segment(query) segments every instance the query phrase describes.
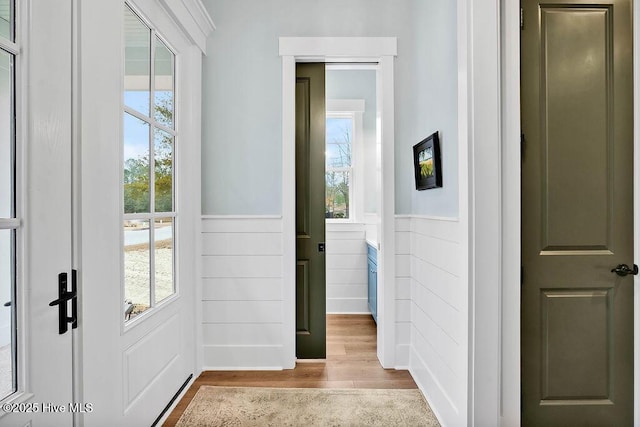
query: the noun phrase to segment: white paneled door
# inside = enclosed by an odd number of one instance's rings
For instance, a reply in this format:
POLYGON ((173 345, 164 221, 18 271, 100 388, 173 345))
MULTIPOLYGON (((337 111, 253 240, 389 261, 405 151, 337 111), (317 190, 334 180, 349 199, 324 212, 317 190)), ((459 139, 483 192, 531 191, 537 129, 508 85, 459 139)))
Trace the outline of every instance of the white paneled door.
POLYGON ((71 301, 50 305, 60 298, 59 289, 60 273, 65 273, 71 289, 72 247, 72 178, 71 171, 72 123, 71 107, 72 85, 72 0, 24 1, 0 0, 0 55, 5 66, 0 65, 0 126, 1 132, 0 193, 4 196, 0 204, 0 268, 3 297, 0 305, 3 327, 0 374, 2 391, 0 413, 0 426, 72 426, 73 412, 88 409, 72 400, 72 323, 66 319, 73 316, 71 301), (60 306, 68 307, 68 313, 60 320, 60 306))

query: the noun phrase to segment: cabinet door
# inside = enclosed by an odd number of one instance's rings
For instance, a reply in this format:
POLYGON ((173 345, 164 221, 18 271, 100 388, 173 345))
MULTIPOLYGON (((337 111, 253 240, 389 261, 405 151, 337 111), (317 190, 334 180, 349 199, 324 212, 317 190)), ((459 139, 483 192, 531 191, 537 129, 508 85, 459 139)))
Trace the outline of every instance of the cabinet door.
POLYGON ((370 257, 368 260, 368 305, 371 312, 373 318, 377 321, 377 266, 370 257))

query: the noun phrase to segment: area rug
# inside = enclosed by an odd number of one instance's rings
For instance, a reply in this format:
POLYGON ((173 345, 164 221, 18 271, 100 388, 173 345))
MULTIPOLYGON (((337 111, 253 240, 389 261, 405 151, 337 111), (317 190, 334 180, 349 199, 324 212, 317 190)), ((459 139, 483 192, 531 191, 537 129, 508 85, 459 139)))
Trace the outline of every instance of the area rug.
POLYGON ((308 389, 201 386, 176 425, 180 427, 215 426, 363 426, 439 426, 438 422, 421 393, 415 389, 308 389))

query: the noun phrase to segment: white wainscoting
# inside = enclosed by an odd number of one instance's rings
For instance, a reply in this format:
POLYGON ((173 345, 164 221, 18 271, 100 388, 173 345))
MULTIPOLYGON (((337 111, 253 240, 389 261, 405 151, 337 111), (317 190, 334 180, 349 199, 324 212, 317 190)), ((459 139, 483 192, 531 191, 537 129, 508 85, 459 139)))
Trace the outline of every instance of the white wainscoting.
MULTIPOLYGON (((466 288, 457 275, 461 264, 459 223, 454 220, 408 216, 396 217, 396 344, 396 368, 408 368, 444 424, 456 425, 466 402, 466 346, 467 334, 465 326, 466 288)), ((281 369, 285 358, 283 344, 282 220, 278 217, 202 217, 202 273, 203 369, 281 369)), ((327 227, 328 300, 339 301, 350 312, 367 312, 365 224, 340 224, 327 227)))
MULTIPOLYGON (((467 336, 466 322, 467 288, 459 278, 459 268, 464 261, 460 249, 460 229, 458 220, 412 216, 401 220, 409 223, 409 246, 411 314, 410 351, 409 369, 416 382, 429 401, 443 425, 464 425, 466 421, 463 416, 467 398, 466 372, 467 368, 467 336)), ((406 251, 407 241, 397 244, 406 251)), ((407 230, 406 223, 397 230, 407 230)), ((403 286, 398 286, 398 294, 402 293, 403 286)))
POLYGON ((203 356, 203 369, 281 369, 283 365, 283 302, 282 257, 283 253, 282 230, 282 219, 278 217, 253 217, 204 216, 202 221, 202 288, 203 356))
POLYGON ((354 314, 359 313, 369 313, 368 305, 367 270, 367 255, 365 239, 365 225, 361 223, 337 223, 327 222, 326 227, 326 313, 354 314))
POLYGON ((395 363, 397 369, 407 369, 409 364, 411 337, 411 314, 413 309, 411 302, 411 219, 410 217, 397 216, 395 236, 396 240, 396 260, 395 279, 396 289, 395 295, 396 301, 396 348, 395 363))

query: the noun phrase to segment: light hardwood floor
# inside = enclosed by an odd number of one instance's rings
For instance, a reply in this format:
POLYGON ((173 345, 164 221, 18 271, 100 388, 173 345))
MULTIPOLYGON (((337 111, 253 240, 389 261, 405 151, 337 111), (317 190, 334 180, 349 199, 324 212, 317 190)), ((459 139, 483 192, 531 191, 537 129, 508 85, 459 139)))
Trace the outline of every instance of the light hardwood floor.
POLYGON ((400 371, 382 368, 376 356, 376 326, 370 315, 327 315, 327 357, 325 361, 298 362, 295 369, 279 371, 205 371, 198 377, 163 425, 167 427, 173 427, 201 385, 261 387, 306 388, 374 388, 378 389, 401 388, 418 388, 408 371, 400 371))

